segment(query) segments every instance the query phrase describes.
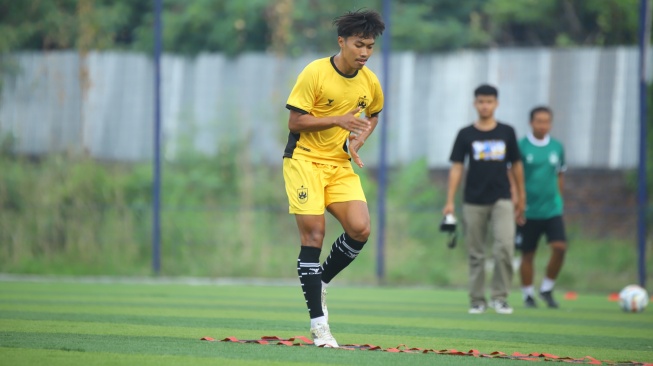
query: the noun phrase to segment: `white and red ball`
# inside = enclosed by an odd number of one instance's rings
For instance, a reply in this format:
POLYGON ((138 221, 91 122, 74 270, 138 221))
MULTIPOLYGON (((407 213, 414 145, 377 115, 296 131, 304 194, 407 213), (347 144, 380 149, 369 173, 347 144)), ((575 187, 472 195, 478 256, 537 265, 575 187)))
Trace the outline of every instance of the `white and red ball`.
POLYGON ((644 310, 648 304, 649 300, 649 296, 646 290, 638 285, 629 285, 624 287, 619 294, 619 304, 622 310, 626 312, 640 312, 644 310))

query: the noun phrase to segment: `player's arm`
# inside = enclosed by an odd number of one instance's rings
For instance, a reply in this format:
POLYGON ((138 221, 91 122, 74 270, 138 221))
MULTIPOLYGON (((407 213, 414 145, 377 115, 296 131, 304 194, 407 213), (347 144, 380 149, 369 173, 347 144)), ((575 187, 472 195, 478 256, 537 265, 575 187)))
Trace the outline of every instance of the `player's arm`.
POLYGON ((510 165, 510 166, 507 170, 507 174, 510 186, 511 199, 512 199, 514 205, 516 206, 518 201, 518 195, 515 184, 515 180, 513 176, 512 169, 512 165, 510 165))
POLYGON ((526 204, 526 195, 524 183, 524 178, 523 165, 521 160, 512 162, 511 170, 512 175, 514 180, 515 190, 517 194, 517 203, 516 207, 515 212, 516 219, 519 224, 523 224, 525 222, 524 215, 526 204))
POLYGON ((367 132, 371 128, 371 124, 369 120, 357 117, 355 114, 361 110, 357 107, 346 114, 341 116, 336 116, 316 117, 310 114, 301 112, 297 110, 291 109, 288 124, 289 132, 296 133, 321 131, 338 126, 344 129, 352 132, 361 134, 367 132))
POLYGON ((462 162, 453 162, 450 168, 448 181, 447 200, 443 210, 443 215, 454 214, 455 210, 455 197, 457 189, 460 184, 462 177, 464 166, 462 162))
POLYGON ((351 134, 349 144, 349 151, 351 156, 353 160, 361 169, 364 165, 358 154, 359 149, 363 146, 367 138, 369 137, 376 127, 378 123, 378 115, 374 115, 376 116, 366 118, 370 125, 369 129, 362 132, 358 134, 351 134))
POLYGON ((558 175, 558 186, 560 194, 562 195, 564 187, 564 176, 563 172, 559 172, 558 175))

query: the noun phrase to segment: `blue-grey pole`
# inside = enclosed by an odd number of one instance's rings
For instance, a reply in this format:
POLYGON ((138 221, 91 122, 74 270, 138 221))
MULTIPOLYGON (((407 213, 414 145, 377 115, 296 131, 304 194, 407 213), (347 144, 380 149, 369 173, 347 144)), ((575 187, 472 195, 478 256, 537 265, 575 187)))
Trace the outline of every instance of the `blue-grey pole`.
POLYGON ((161 128, 160 77, 160 63, 162 47, 162 21, 161 17, 162 7, 162 0, 154 0, 154 10, 155 15, 154 24, 154 127, 153 132, 154 144, 153 179, 153 183, 152 198, 153 204, 152 208, 153 212, 152 235, 152 265, 154 274, 158 275, 160 272, 160 240, 161 236, 160 219, 161 185, 161 162, 160 158, 161 152, 161 128))
POLYGON ((391 17, 390 0, 383 0, 383 8, 384 20, 386 28, 382 36, 383 44, 382 57, 383 86, 385 103, 383 108, 382 117, 380 123, 380 153, 378 171, 378 231, 376 263, 376 273, 378 282, 383 284, 385 277, 385 235, 386 209, 385 205, 387 172, 387 129, 389 121, 389 112, 388 103, 390 91, 389 84, 389 68, 391 44, 391 17))
POLYGON ((650 25, 651 17, 648 0, 640 0, 639 43, 639 83, 640 109, 639 113, 640 121, 640 134, 639 153, 638 176, 638 192, 637 196, 638 208, 638 264, 639 282, 642 287, 646 286, 646 255, 648 196, 647 193, 647 177, 646 173, 647 161, 647 128, 648 118, 647 103, 646 62, 650 33, 650 25))

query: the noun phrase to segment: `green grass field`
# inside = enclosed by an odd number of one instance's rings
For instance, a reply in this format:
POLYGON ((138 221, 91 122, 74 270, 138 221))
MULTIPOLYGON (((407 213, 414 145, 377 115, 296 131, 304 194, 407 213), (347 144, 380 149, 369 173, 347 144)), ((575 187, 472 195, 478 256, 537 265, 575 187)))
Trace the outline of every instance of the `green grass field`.
MULTIPOLYGON (((286 338, 299 335, 308 336, 308 317, 299 286, 216 285, 60 282, 26 282, 6 280, 0 283, 0 365, 99 365, 122 364, 147 365, 314 365, 337 364, 378 365, 470 365, 521 365, 524 361, 429 354, 392 353, 375 351, 352 351, 306 347, 294 347, 200 341, 201 337, 251 339, 273 335, 286 338)), ((328 298, 331 328, 339 343, 372 344, 386 348, 404 344, 413 347, 436 349, 478 350, 483 353, 501 351, 508 354, 537 352, 577 358, 591 356, 600 360, 653 362, 653 308, 638 314, 623 313, 604 295, 579 294, 576 301, 561 300, 562 309, 523 309, 517 290, 510 299, 516 309, 514 315, 500 315, 490 312, 480 315, 467 315, 467 298, 464 290, 360 287, 338 287, 336 283, 330 289, 328 298)))

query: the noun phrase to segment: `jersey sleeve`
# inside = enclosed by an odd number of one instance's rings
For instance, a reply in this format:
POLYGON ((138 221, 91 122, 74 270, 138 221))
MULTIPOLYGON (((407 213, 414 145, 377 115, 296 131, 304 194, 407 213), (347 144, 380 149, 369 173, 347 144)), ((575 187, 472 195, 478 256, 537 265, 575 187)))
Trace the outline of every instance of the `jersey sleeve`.
POLYGON ((458 133, 454 143, 450 157, 450 161, 456 163, 464 163, 466 152, 466 148, 463 137, 463 130, 460 130, 458 133))
POLYGON ((366 115, 371 117, 375 117, 379 115, 383 108, 384 104, 384 96, 383 91, 378 78, 374 77, 374 95, 372 103, 367 107, 366 115))
POLYGON ((509 134, 507 144, 507 161, 511 163, 517 162, 522 160, 520 150, 517 141, 515 130, 511 127, 509 127, 509 134))
POLYGON ((317 98, 318 82, 318 72, 310 63, 298 76, 297 80, 287 100, 286 109, 293 110, 305 114, 311 113, 315 104, 317 98))

